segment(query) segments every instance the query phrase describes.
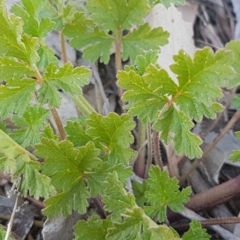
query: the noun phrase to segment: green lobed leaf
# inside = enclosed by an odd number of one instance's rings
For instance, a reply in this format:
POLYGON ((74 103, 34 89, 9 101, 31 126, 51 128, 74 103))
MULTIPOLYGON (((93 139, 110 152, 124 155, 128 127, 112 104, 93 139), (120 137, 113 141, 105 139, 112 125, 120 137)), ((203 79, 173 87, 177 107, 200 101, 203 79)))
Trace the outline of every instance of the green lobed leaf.
POLYGON ((134 64, 138 73, 142 76, 145 72, 147 68, 150 64, 156 64, 157 60, 158 60, 158 56, 159 54, 157 50, 150 50, 144 53, 146 54, 143 55, 139 55, 137 56, 135 61, 134 64))
MULTIPOLYGON (((41 1, 29 0, 21 0, 20 2, 22 7, 23 6, 24 6, 26 13, 30 15, 31 16, 38 15, 39 13, 46 3, 46 0, 41 1)), ((16 6, 15 4, 14 6, 16 6)), ((19 6, 18 4, 17 6, 19 6)))
POLYGON ((22 155, 18 160, 17 166, 17 170, 14 174, 15 177, 20 176, 18 175, 23 174, 23 179, 21 183, 21 186, 20 191, 23 196, 27 196, 28 195, 32 196, 38 200, 41 196, 42 197, 46 198, 55 193, 55 191, 52 185, 51 184, 51 179, 48 177, 40 173, 40 163, 36 161, 32 161, 27 155, 22 155))
POLYGON ((35 70, 35 66, 36 64, 39 60, 40 59, 38 53, 37 54, 37 50, 39 47, 39 41, 38 39, 33 37, 34 38, 29 37, 28 35, 24 34, 22 37, 22 41, 25 45, 26 51, 28 55, 28 61, 31 69, 35 70))
POLYGON ((22 41, 21 40, 21 36, 23 31, 22 26, 23 24, 20 18, 12 15, 10 19, 8 16, 5 2, 6 1, 2 0, 0 2, 0 27, 1 31, 0 42, 0 56, 6 56, 18 58, 28 63, 28 54, 24 45, 22 41))
POLYGON ((66 63, 65 65, 59 68, 58 69, 56 65, 52 64, 49 65, 46 72, 43 77, 43 81, 48 81, 48 82, 52 81, 54 85, 55 85, 65 91, 65 92, 73 95, 79 93, 81 90, 80 86, 83 86, 89 82, 90 74, 91 74, 90 70, 85 67, 76 67, 75 69, 71 63, 66 63))
POLYGON ((56 31, 61 31, 65 25, 72 22, 74 18, 75 13, 78 12, 84 12, 84 11, 81 5, 81 0, 79 3, 79 0, 75 1, 71 1, 73 0, 66 2, 59 1, 49 2, 49 4, 46 8, 45 6, 45 10, 41 15, 43 15, 47 17, 50 17, 55 23, 55 27, 54 27, 56 31), (47 14, 43 14, 46 13, 46 10, 48 10, 48 12, 47 14))
POLYGON ((135 155, 135 152, 130 148, 130 144, 133 142, 133 138, 131 132, 135 125, 131 118, 128 114, 124 114, 120 116, 115 113, 111 113, 107 116, 104 116, 94 113, 90 115, 90 116, 84 124, 76 122, 68 122, 65 128, 67 134, 67 138, 76 146, 80 146, 84 145, 91 140, 93 141, 96 147, 102 150, 104 156, 104 160, 107 160, 111 167, 119 163, 125 163, 129 162, 131 158, 135 155), (124 135, 121 134, 124 132, 124 135))
POLYGON ((43 166, 43 171, 46 175, 51 177, 53 186, 59 191, 59 193, 45 201, 46 207, 44 212, 50 219, 59 215, 68 216, 75 210, 81 213, 85 213, 88 205, 87 199, 91 196, 88 189, 87 182, 87 176, 88 172, 93 172, 102 161, 98 158, 99 150, 95 148, 94 144, 90 142, 85 146, 78 148, 74 148, 72 143, 67 140, 59 142, 57 142, 51 139, 42 139, 42 143, 36 146, 36 154, 41 157, 45 158, 45 162, 43 166))
POLYGON ((178 92, 181 92, 176 99, 179 99, 183 96, 188 95, 195 98, 195 101, 199 101, 209 107, 216 101, 216 98, 221 98, 222 96, 221 87, 225 87, 228 85, 228 81, 234 77, 234 73, 231 66, 233 59, 232 52, 225 50, 221 50, 215 53, 209 48, 204 48, 196 52, 193 59, 187 54, 182 50, 180 50, 179 54, 174 57, 175 64, 171 65, 171 70, 176 74, 179 82, 178 92))
POLYGON ((84 13, 76 13, 73 21, 65 26, 63 32, 67 37, 71 39, 70 42, 71 46, 83 51, 83 57, 88 60, 95 62, 100 56, 100 61, 106 64, 109 62, 109 58, 114 41, 114 38, 98 28, 91 19, 88 19, 84 13))
POLYGON ((87 9, 91 17, 96 23, 104 28, 112 31, 116 34, 118 29, 121 28, 122 30, 126 29, 130 29, 133 25, 142 24, 144 18, 150 10, 147 0, 133 0, 129 1, 125 0, 89 0, 87 3, 87 9))
POLYGON ((159 3, 163 4, 165 7, 170 7, 171 3, 172 4, 184 5, 185 4, 185 0, 148 0, 150 5, 153 6, 159 3))
POLYGON ((161 139, 165 141, 167 145, 173 138, 174 142, 174 148, 177 154, 185 154, 191 159, 197 157, 201 157, 202 151, 200 147, 202 140, 197 135, 193 134, 190 130, 194 125, 190 118, 180 111, 175 108, 176 107, 171 106, 162 114, 161 118, 156 121, 153 128, 161 132, 161 139))
POLYGON ((158 225, 151 219, 147 216, 141 208, 134 207, 132 210, 127 210, 127 212, 123 214, 123 221, 120 223, 114 223, 113 227, 109 228, 108 233, 106 239, 109 240, 127 239, 132 240, 137 240, 141 239, 146 240, 169 240, 167 239, 175 240, 179 239, 178 234, 170 228, 165 225, 158 225))
POLYGON ((68 63, 63 66, 59 68, 54 64, 50 64, 47 69, 43 77, 43 83, 39 91, 39 100, 41 104, 47 103, 53 107, 59 107, 60 103, 60 94, 57 89, 62 89, 67 93, 71 95, 80 94, 82 89, 80 87, 88 83, 90 76, 90 70, 85 67, 78 67, 74 68, 71 63, 68 63))
POLYGON ((46 124, 46 120, 49 119, 49 110, 40 107, 35 105, 36 106, 32 106, 28 107, 22 117, 18 116, 13 116, 13 121, 17 127, 21 128, 20 129, 16 129, 11 136, 14 140, 24 147, 32 146, 40 142, 40 132, 44 127, 46 124))
POLYGON ((106 177, 107 177, 109 173, 116 171, 118 175, 118 180, 123 183, 125 183, 128 177, 129 178, 132 174, 132 172, 130 167, 126 167, 125 165, 121 164, 116 164, 113 166, 108 163, 108 162, 104 162, 100 165, 99 165, 97 169, 93 172, 86 173, 86 176, 89 188, 92 195, 93 196, 97 196, 98 194, 102 194, 105 187, 105 185, 106 177))
POLYGON ((143 207, 147 201, 146 197, 145 196, 145 192, 147 191, 148 187, 145 180, 144 182, 143 180, 143 183, 139 183, 138 181, 132 181, 132 186, 134 195, 136 199, 136 203, 139 204, 137 205, 143 207))
POLYGON ((95 148, 94 143, 90 142, 84 146, 77 149, 73 147, 72 143, 66 140, 65 141, 57 142, 51 139, 42 139, 41 144, 36 146, 36 154, 46 159, 43 168, 43 172, 47 175, 51 177, 52 183, 56 188, 58 190, 66 191, 85 177, 85 172, 91 171, 97 167, 102 161, 97 157, 99 154, 99 150, 95 148))
POLYGON ((88 238, 89 239, 100 240, 104 240, 107 234, 107 230, 112 226, 112 224, 109 218, 103 220, 96 217, 92 217, 86 221, 82 220, 78 221, 78 222, 74 227, 75 240, 79 240, 86 239, 87 236, 88 238))
POLYGON ((37 64, 37 68, 40 70, 46 70, 46 69, 50 64, 54 64, 54 65, 58 66, 59 61, 55 55, 54 51, 47 46, 41 46, 38 50, 38 54, 40 58, 39 62, 37 64))
POLYGON ((92 137, 88 135, 87 134, 85 131, 86 129, 83 128, 83 124, 79 122, 72 121, 68 121, 66 127, 65 126, 65 131, 67 135, 67 139, 73 143, 75 147, 78 147, 83 146, 89 142, 91 139, 92 141, 92 137))
POLYGON ((47 0, 38 1, 34 0, 21 0, 21 4, 14 4, 11 9, 11 12, 18 16, 23 20, 24 24, 23 28, 24 32, 33 37, 45 37, 53 28, 55 24, 56 23, 52 22, 49 18, 43 18, 41 12, 45 10, 44 8, 47 4, 47 0))
POLYGON ((19 79, 27 75, 30 76, 28 75, 32 76, 33 74, 33 73, 29 68, 29 66, 25 63, 17 61, 16 59, 4 57, 0 57, 0 76, 1 80, 3 80, 7 81, 10 79, 19 79))
POLYGON ((44 81, 41 87, 38 91, 38 102, 41 104, 48 104, 53 107, 59 108, 61 103, 61 97, 60 93, 57 88, 53 85, 52 81, 44 81))
POLYGON ((159 112, 164 106, 168 100, 166 94, 174 94, 177 90, 177 86, 168 75, 166 71, 157 67, 159 66, 149 65, 146 69, 146 73, 141 77, 137 72, 133 71, 125 72, 127 71, 120 71, 117 76, 118 78, 118 85, 123 88, 127 90, 123 95, 123 100, 129 103, 125 106, 129 109, 129 113, 134 116, 138 116, 139 119, 145 123, 151 121, 155 121, 159 115, 159 112))
POLYGON ((158 221, 162 222, 166 220, 166 212, 168 207, 173 211, 177 212, 183 210, 184 206, 183 204, 187 202, 191 193, 191 189, 188 187, 184 189, 180 192, 179 189, 178 180, 175 178, 169 178, 167 171, 162 171, 156 166, 151 166, 149 173, 149 179, 146 180, 149 190, 146 191, 145 195, 150 205, 144 208, 148 214, 152 217, 157 216, 158 221))
POLYGON ((116 171, 113 172, 108 174, 108 175, 105 181, 105 188, 103 196, 103 201, 105 204, 104 208, 108 211, 113 213, 112 214, 111 218, 112 217, 113 221, 118 221, 118 223, 121 219, 121 214, 122 214, 127 211, 126 210, 134 208, 136 205, 134 196, 126 191, 124 188, 122 183, 118 180, 118 176, 116 171))
MULTIPOLYGON (((178 85, 168 76, 167 72, 157 66, 150 65, 146 70, 142 77, 131 72, 125 72, 123 71, 118 74, 118 85, 127 90, 123 96, 123 100, 130 102, 130 106, 134 105, 135 106, 129 109, 135 114, 141 105, 147 105, 140 111, 140 115, 145 110, 146 114, 150 111, 149 115, 152 116, 152 112, 157 112, 149 109, 148 102, 154 101, 161 102, 159 109, 162 109, 164 103, 171 103, 174 101, 182 111, 191 113, 190 117, 200 121, 204 114, 211 115, 214 111, 208 110, 212 107, 215 111, 216 98, 220 98, 222 95, 220 86, 226 86, 227 82, 226 79, 231 79, 233 76, 233 72, 231 67, 232 55, 229 51, 218 51, 215 56, 210 49, 206 48, 196 52, 193 60, 185 53, 181 51, 174 58, 176 64, 172 65, 171 68, 174 73, 178 75, 178 85), (140 100, 139 93, 141 94, 141 98, 144 97, 142 101, 140 100)), ((149 119, 154 120, 153 117, 141 116, 141 120, 145 121, 149 119)))
POLYGON ((193 220, 190 224, 190 229, 185 233, 184 234, 182 239, 185 240, 208 240, 212 237, 206 232, 206 229, 203 229, 199 221, 193 220))
POLYGON ((14 15, 8 16, 4 0, 1 0, 0 5, 0 27, 1 31, 0 42, 0 56, 5 57, 13 57, 26 63, 32 68, 39 58, 36 52, 36 49, 38 45, 38 40, 23 34, 23 23, 22 19, 14 15))
POLYGON ((201 121, 204 116, 211 118, 216 118, 216 113, 224 109, 216 100, 222 97, 222 92, 221 87, 226 87, 228 83, 234 76, 234 72, 231 66, 233 58, 232 53, 228 50, 221 50, 214 54, 209 48, 205 48, 196 52, 193 60, 186 53, 181 50, 178 55, 174 56, 175 64, 171 66, 171 70, 177 75, 178 83, 176 83, 169 77, 168 73, 157 65, 150 64, 147 68, 145 64, 145 72, 140 74, 134 70, 120 71, 117 76, 119 86, 126 90, 123 96, 123 100, 128 102, 127 107, 131 115, 136 116, 145 123, 150 122, 154 122, 154 129, 162 132, 162 137, 167 143, 173 138, 175 142, 175 149, 179 155, 183 153, 191 158, 200 157, 202 153, 199 147, 201 140, 190 132, 192 125, 191 120, 201 121), (177 137, 179 133, 181 137, 177 137))
POLYGON ((136 57, 141 54, 143 54, 150 49, 155 50, 159 50, 159 47, 164 45, 168 43, 168 41, 169 33, 165 31, 160 27, 152 29, 148 23, 145 23, 131 32, 124 36, 122 40, 123 54, 123 60, 127 60, 129 58, 133 61, 135 61, 136 57))
POLYGON ((236 73, 235 77, 234 78, 230 80, 228 87, 229 89, 236 87, 240 85, 240 70, 239 66, 240 56, 240 41, 238 40, 234 40, 236 41, 230 41, 230 42, 226 44, 226 49, 231 50, 233 55, 234 60, 233 61, 232 66, 236 73))
POLYGON ((194 98, 193 94, 189 93, 181 95, 179 98, 176 99, 177 106, 181 106, 181 110, 183 111, 185 115, 189 116, 190 118, 194 118, 197 122, 201 122, 203 120, 203 116, 206 116, 204 117, 212 119, 216 118, 216 113, 220 112, 224 110, 224 108, 220 103, 214 102, 210 103, 213 105, 209 105, 209 106, 199 101, 198 103, 194 98))
MULTIPOLYGON (((76 12, 82 12, 84 11, 81 6, 79 6, 78 7, 79 1, 77 0, 71 4, 71 2, 67 2, 65 6, 62 6, 62 3, 60 3, 62 10, 63 11, 59 12, 60 8, 58 11, 58 15, 59 13, 61 14, 60 18, 62 22, 62 27, 66 25, 68 23, 72 22, 73 19, 76 12)), ((81 3, 79 4, 81 5, 81 3)))
POLYGON ((81 214, 82 214, 86 213, 86 209, 88 205, 88 201, 87 200, 90 196, 90 195, 86 187, 84 180, 80 180, 79 182, 74 185, 67 191, 58 193, 57 195, 53 196, 48 199, 44 201, 46 207, 43 211, 44 215, 45 215, 50 219, 55 218, 53 217, 61 216, 66 217, 72 214, 73 210, 77 211, 81 214))
POLYGON ((60 140, 59 139, 59 136, 55 135, 55 134, 52 127, 49 125, 47 125, 44 129, 41 135, 41 138, 45 138, 52 139, 56 141, 60 140))
POLYGON ((19 81, 21 80, 16 81, 14 80, 8 81, 6 85, 0 85, 0 106, 1 104, 0 113, 2 118, 7 118, 10 113, 14 113, 20 115, 24 113, 29 104, 29 103, 32 99, 33 93, 35 89, 35 84, 36 84, 35 80, 31 79, 22 79, 24 80, 19 81))
POLYGON ((176 233, 166 226, 159 226, 151 219, 144 213, 143 209, 138 207, 135 202, 134 196, 125 190, 122 183, 118 180, 118 176, 116 171, 108 174, 105 183, 105 190, 103 196, 103 200, 105 204, 105 210, 112 212, 111 218, 113 225, 108 229, 108 233, 105 239, 109 240, 126 239, 143 239, 147 240, 164 239, 178 239, 176 233), (158 235, 158 238, 155 237, 158 235))
POLYGON ((133 208, 133 210, 129 211, 128 212, 124 214, 125 220, 120 223, 115 223, 113 228, 110 228, 107 235, 106 239, 109 240, 115 240, 124 239, 133 240, 137 240, 141 239, 142 230, 143 226, 143 217, 144 213, 142 209, 140 208, 133 208))
MULTIPOLYGON (((85 173, 90 190, 92 195, 95 196, 98 194, 101 194, 104 188, 106 176, 109 174, 107 173, 115 171, 118 173, 119 180, 122 182, 126 181, 127 178, 131 176, 131 172, 130 168, 125 166, 121 163, 117 164, 113 164, 109 162, 103 161, 93 172, 85 173)), ((84 123, 80 122, 67 121, 67 127, 66 125, 65 130, 67 135, 67 139, 71 141, 74 145, 76 147, 83 146, 89 142, 89 141, 93 141, 94 142, 96 147, 103 150, 106 156, 105 158, 109 156, 107 155, 112 153, 110 152, 105 153, 105 148, 102 148, 101 141, 98 140, 100 139, 95 139, 91 136, 86 133, 87 125, 88 125, 84 120, 84 123)))
POLYGON ((86 133, 93 138, 92 139, 97 146, 100 145, 107 155, 107 159, 110 165, 114 165, 118 163, 128 163, 135 154, 135 152, 130 148, 130 144, 133 143, 133 137, 131 133, 135 126, 135 124, 132 119, 128 114, 123 114, 120 116, 115 113, 111 113, 107 116, 103 116, 98 114, 93 113, 87 121, 88 129, 87 127, 86 133))

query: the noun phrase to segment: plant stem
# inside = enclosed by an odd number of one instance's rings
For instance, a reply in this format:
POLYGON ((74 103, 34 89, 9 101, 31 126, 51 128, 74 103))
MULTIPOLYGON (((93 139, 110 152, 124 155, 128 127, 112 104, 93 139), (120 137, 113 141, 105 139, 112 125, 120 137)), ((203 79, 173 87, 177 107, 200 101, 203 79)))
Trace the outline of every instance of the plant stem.
POLYGON ((42 209, 46 207, 44 203, 42 201, 38 200, 33 197, 29 196, 24 197, 30 202, 34 203, 35 206, 36 204, 39 208, 43 208, 42 209))
POLYGON ((240 111, 237 111, 233 116, 226 126, 225 127, 214 141, 207 147, 202 156, 202 158, 198 159, 196 159, 188 170, 184 173, 180 179, 180 181, 181 183, 185 181, 189 175, 199 164, 217 144, 224 136, 232 127, 238 119, 240 116, 240 111))
POLYGON ((213 218, 200 221, 203 227, 204 226, 215 225, 230 224, 240 223, 240 217, 224 217, 222 218, 213 218))
POLYGON ((211 208, 215 206, 226 202, 232 198, 240 194, 240 187, 239 189, 240 183, 240 175, 238 175, 238 176, 228 181, 207 190, 203 192, 193 195, 190 200, 185 206, 194 211, 200 211, 204 209, 211 208))
POLYGON ((62 59, 64 64, 68 62, 68 59, 66 49, 65 38, 62 32, 62 31, 59 33, 60 35, 61 48, 62 52, 62 59))
POLYGON ((145 147, 142 147, 143 143, 144 144, 146 137, 146 125, 139 121, 138 124, 138 128, 137 145, 138 155, 136 160, 134 164, 134 171, 138 176, 143 177, 144 177, 145 169, 145 147))
MULTIPOLYGON (((61 140, 65 139, 66 135, 60 118, 56 109, 49 106, 49 108, 53 117, 59 132, 61 139, 61 140)), ((35 76, 39 84, 41 85, 43 81, 42 82, 42 77, 36 65, 35 68, 35 76)))
MULTIPOLYGON (((205 227, 213 225, 218 225, 229 224, 233 224, 240 223, 240 217, 225 217, 221 218, 212 218, 198 221, 202 224, 201 225, 205 227)), ((179 226, 181 228, 187 227, 186 228, 190 225, 188 224, 182 224, 177 226, 177 230, 179 230, 179 226)))
POLYGON ((49 108, 54 119, 59 133, 61 140, 63 140, 67 137, 66 136, 63 125, 62 124, 61 120, 57 111, 56 108, 51 108, 49 105, 49 108))
MULTIPOLYGON (((236 236, 222 227, 218 226, 210 225, 209 227, 211 228, 219 234, 224 239, 239 240, 239 237, 236 236)), ((187 208, 185 208, 180 214, 190 219, 195 219, 199 221, 203 220, 207 220, 206 219, 189 209, 187 208)))
POLYGON ((148 175, 148 171, 151 165, 152 161, 152 145, 151 130, 151 125, 149 122, 147 125, 147 132, 148 148, 148 157, 145 169, 145 177, 146 179, 148 175))
MULTIPOLYGON (((122 54, 121 50, 122 40, 122 31, 121 27, 119 27, 117 32, 117 36, 115 42, 116 51, 115 55, 115 59, 116 73, 121 70, 122 70, 122 54)), ((123 94, 123 90, 119 87, 118 86, 119 98, 121 98, 123 94)))
POLYGON ((82 115, 88 116, 94 112, 96 112, 89 102, 83 97, 85 96, 80 95, 79 96, 75 96, 74 95, 73 100, 76 106, 79 110, 80 111, 84 114, 82 115))
POLYGON ((40 85, 42 85, 42 81, 43 82, 41 74, 38 69, 36 65, 35 68, 35 76, 37 80, 37 83, 40 85))
POLYGON ((153 146, 154 156, 155 164, 159 166, 162 171, 163 169, 163 163, 162 161, 161 150, 159 146, 159 132, 155 130, 153 132, 153 146))

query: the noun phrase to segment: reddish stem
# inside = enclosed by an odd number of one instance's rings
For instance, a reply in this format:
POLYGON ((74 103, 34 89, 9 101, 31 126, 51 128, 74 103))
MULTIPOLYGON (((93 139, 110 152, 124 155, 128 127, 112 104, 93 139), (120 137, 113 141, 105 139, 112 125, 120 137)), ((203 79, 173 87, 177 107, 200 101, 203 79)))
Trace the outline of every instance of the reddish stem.
POLYGON ((230 180, 208 190, 198 194, 194 195, 186 205, 188 208, 194 211, 200 211, 204 209, 211 208, 224 203, 240 194, 240 175, 238 175, 238 176, 230 180))

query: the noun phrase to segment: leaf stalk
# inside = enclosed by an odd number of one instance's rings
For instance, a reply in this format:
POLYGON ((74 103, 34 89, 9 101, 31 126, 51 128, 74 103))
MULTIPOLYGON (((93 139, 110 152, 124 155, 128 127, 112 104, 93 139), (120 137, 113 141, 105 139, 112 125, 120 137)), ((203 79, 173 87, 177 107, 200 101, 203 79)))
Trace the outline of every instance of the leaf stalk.
POLYGON ((49 105, 50 110, 56 124, 61 140, 63 140, 67 137, 66 136, 63 125, 60 118, 58 113, 56 109, 57 108, 51 108, 49 105))
MULTIPOLYGON (((121 27, 118 27, 117 36, 115 42, 115 46, 116 50, 115 54, 115 58, 116 72, 121 71, 122 69, 122 52, 121 48, 122 42, 122 31, 121 27)), ((118 88, 119 98, 121 98, 123 94, 123 90, 119 87, 118 88)))

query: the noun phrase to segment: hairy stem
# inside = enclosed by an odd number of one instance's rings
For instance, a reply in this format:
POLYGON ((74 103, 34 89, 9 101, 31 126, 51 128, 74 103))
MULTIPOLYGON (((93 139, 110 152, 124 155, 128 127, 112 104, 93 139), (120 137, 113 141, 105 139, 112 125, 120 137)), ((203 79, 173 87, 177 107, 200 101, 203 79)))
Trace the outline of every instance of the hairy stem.
POLYGON ((140 120, 138 123, 138 128, 137 145, 138 155, 136 160, 134 164, 134 171, 138 176, 143 177, 144 177, 145 169, 145 147, 142 147, 146 139, 146 128, 145 124, 143 124, 140 120))
MULTIPOLYGON (((233 224, 240 223, 240 218, 238 217, 225 217, 221 218, 212 218, 203 220, 199 220, 200 224, 205 227, 213 225, 218 225, 229 224, 233 224)), ((175 227, 175 230, 179 230, 184 228, 188 228, 189 226, 189 224, 185 223, 180 224, 175 227)))
POLYGON ((37 67, 36 65, 35 68, 35 76, 37 80, 37 83, 40 85, 42 85, 43 79, 42 81, 42 76, 37 67))
POLYGON ((189 169, 184 173, 180 179, 180 181, 181 183, 185 181, 189 175, 199 164, 217 144, 224 136, 232 127, 238 119, 240 116, 240 111, 237 111, 233 116, 226 126, 225 127, 214 141, 207 147, 202 156, 202 158, 195 160, 189 169))
POLYGON ((68 62, 68 59, 66 49, 65 38, 62 32, 62 31, 58 34, 60 34, 60 39, 62 54, 62 59, 64 64, 68 62))
MULTIPOLYGON (((115 60, 116 72, 120 71, 121 69, 122 71, 122 54, 121 50, 122 40, 122 31, 121 27, 119 27, 117 32, 117 36, 115 42, 116 51, 115 56, 115 60)), ((123 91, 119 86, 118 90, 119 94, 119 98, 121 98, 123 94, 123 91)))
POLYGON ((190 200, 185 206, 194 211, 200 211, 204 209, 211 208, 218 205, 222 204, 226 202, 232 198, 240 194, 240 187, 239 189, 240 183, 240 175, 238 175, 238 176, 230 180, 203 192, 193 195, 190 200))
MULTIPOLYGON (((239 237, 236 236, 222 227, 213 225, 208 226, 211 228, 219 234, 224 239, 239 240, 239 237)), ((203 220, 207 220, 206 219, 189 209, 187 208, 185 208, 180 214, 190 219, 195 219, 199 221, 203 220)))
POLYGON ((200 221, 200 222, 202 225, 203 226, 216 225, 229 224, 233 224, 240 223, 240 218, 238 217, 225 217, 221 218, 213 218, 200 221))
POLYGON ((161 151, 159 144, 159 132, 155 130, 153 132, 153 148, 154 156, 155 164, 159 166, 162 171, 163 169, 163 164, 162 160, 161 151))
POLYGON ((148 171, 151 165, 152 161, 152 144, 151 129, 151 125, 149 122, 147 125, 147 132, 148 148, 148 157, 145 170, 145 177, 146 179, 148 175, 148 171))
POLYGON ((67 137, 66 136, 63 125, 62 124, 61 120, 57 111, 55 108, 51 108, 49 105, 49 108, 56 124, 61 140, 63 140, 67 137))

